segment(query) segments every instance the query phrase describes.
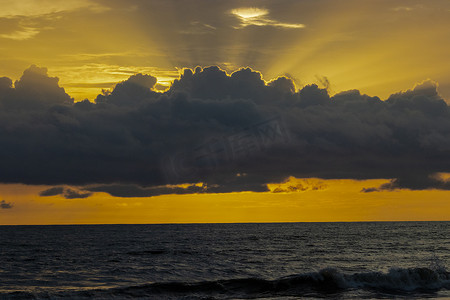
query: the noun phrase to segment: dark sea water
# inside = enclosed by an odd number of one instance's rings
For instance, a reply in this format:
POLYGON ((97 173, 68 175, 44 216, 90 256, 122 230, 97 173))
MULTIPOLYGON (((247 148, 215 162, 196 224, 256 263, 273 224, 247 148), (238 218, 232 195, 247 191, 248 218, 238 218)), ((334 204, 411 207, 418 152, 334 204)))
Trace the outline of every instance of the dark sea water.
POLYGON ((97 225, 63 226, 0 226, 0 299, 128 299, 303 299, 326 298, 334 299, 435 298, 450 298, 450 272, 446 269, 450 264, 450 222, 369 222, 365 223, 291 223, 269 224, 203 224, 181 225, 97 225))

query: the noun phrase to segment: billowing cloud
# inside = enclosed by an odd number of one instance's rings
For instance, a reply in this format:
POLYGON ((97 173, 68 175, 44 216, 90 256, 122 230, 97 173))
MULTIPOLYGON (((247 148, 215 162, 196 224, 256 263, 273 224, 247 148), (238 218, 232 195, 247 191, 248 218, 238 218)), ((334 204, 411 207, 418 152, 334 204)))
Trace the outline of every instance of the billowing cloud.
POLYGON ((5 200, 1 200, 0 203, 0 209, 9 209, 13 208, 13 204, 10 202, 6 202, 5 200))
POLYGON ((1 79, 0 89, 4 89, 0 95, 0 107, 6 111, 9 110, 17 110, 21 111, 40 108, 44 109, 49 106, 59 104, 69 104, 73 103, 73 99, 68 95, 66 94, 64 89, 58 86, 59 79, 55 77, 48 77, 46 68, 41 68, 34 65, 25 70, 21 78, 14 83, 14 89, 10 84, 10 79, 6 78, 1 79))
MULTIPOLYGON (((448 183, 436 184, 434 174, 450 172, 450 114, 448 106, 440 97, 435 82, 426 81, 409 90, 394 94, 384 101, 353 90, 330 96, 326 90, 314 85, 307 85, 297 91, 292 79, 281 77, 269 82, 264 81, 260 73, 246 67, 229 75, 218 67, 186 69, 166 92, 156 92, 156 77, 137 73, 96 98, 96 104, 86 101, 75 103, 58 84, 58 79, 47 75, 47 69, 31 66, 14 85, 9 78, 0 78, 0 156, 0 181, 6 183, 44 184, 58 186, 42 192, 41 196, 62 195, 67 198, 84 198, 95 192, 105 192, 118 196, 150 196, 172 193, 211 193, 245 191, 270 191, 267 184, 284 181, 291 176, 298 178, 347 178, 352 179, 393 178, 392 182, 380 189, 408 188, 413 189, 447 189, 448 183)), ((303 184, 289 189, 301 190, 305 188, 303 184)), ((280 191, 289 190, 284 186, 280 186, 280 191)))

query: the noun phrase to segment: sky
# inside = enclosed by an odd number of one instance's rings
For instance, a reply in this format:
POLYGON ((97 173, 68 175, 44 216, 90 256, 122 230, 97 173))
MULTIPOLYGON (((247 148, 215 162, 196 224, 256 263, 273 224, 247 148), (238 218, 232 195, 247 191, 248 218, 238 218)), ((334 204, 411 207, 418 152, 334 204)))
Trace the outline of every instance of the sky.
POLYGON ((0 224, 58 224, 351 221, 424 220, 449 220, 450 200, 450 42, 450 1, 371 1, 291 0, 261 1, 27 0, 0 0, 0 220, 0 224))

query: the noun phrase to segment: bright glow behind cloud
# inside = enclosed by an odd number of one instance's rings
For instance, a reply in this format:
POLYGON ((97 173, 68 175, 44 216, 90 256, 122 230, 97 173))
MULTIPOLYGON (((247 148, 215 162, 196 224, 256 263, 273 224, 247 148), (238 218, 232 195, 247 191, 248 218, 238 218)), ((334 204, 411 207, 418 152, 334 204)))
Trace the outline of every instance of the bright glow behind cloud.
POLYGON ((285 28, 304 28, 305 26, 304 24, 288 23, 284 23, 273 20, 267 17, 269 10, 263 8, 249 7, 245 7, 241 8, 238 8, 231 10, 231 13, 241 19, 241 26, 237 28, 245 27, 250 25, 259 26, 269 26, 285 28))
POLYGON ((247 8, 240 8, 234 9, 230 12, 233 14, 243 19, 258 18, 268 14, 268 10, 254 7, 251 7, 247 8))

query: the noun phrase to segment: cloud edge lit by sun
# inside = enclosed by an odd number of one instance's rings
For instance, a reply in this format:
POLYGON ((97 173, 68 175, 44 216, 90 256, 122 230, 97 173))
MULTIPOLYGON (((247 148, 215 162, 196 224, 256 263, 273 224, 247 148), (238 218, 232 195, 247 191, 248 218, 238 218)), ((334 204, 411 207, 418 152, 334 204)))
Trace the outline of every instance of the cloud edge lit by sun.
POLYGON ((230 14, 235 16, 240 19, 241 23, 240 25, 233 28, 238 29, 243 28, 251 25, 256 26, 268 26, 280 28, 291 29, 296 29, 305 28, 305 25, 300 23, 285 23, 274 20, 268 17, 270 11, 266 8, 250 7, 241 7, 230 10, 230 14))

